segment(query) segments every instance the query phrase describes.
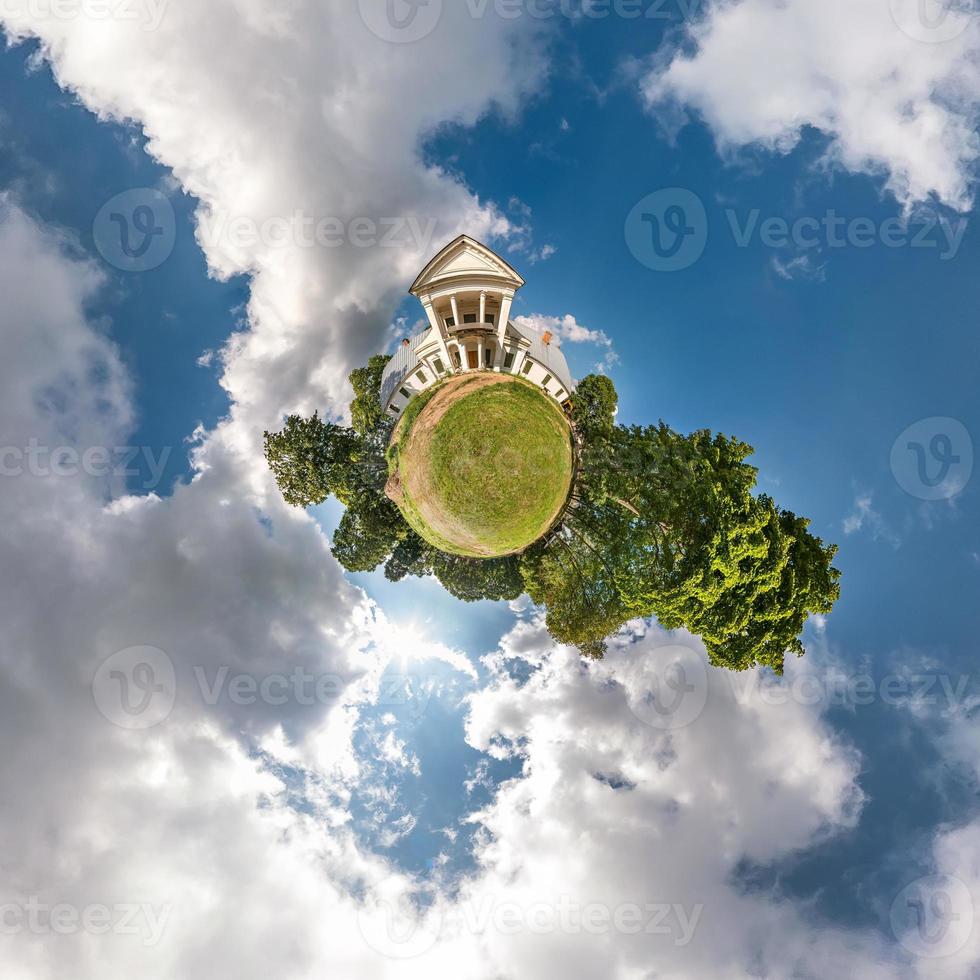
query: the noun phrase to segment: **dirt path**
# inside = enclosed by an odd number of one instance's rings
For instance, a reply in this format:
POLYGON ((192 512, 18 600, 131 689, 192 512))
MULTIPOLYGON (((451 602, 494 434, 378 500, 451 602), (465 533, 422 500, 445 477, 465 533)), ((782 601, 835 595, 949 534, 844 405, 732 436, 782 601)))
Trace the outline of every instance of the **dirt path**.
MULTIPOLYGON (((450 408, 462 399, 479 390, 501 383, 513 383, 513 376, 480 371, 454 377, 448 380, 432 398, 415 420, 404 448, 405 456, 419 460, 429 458, 433 439, 438 425, 450 408)), ((438 512, 438 530, 459 546, 476 554, 486 553, 485 547, 469 530, 438 506, 431 496, 424 467, 408 467, 408 474, 402 472, 405 485, 399 487, 418 508, 438 512)))
MULTIPOLYGON (((404 459, 424 460, 431 458, 431 447, 439 424, 449 410, 462 399, 480 390, 494 385, 522 383, 512 375, 475 371, 449 378, 432 397, 414 421, 400 456, 404 459)), ((425 466, 399 466, 399 473, 392 477, 386 490, 389 497, 399 504, 406 498, 432 528, 459 547, 477 555, 490 556, 486 546, 465 526, 445 511, 433 497, 428 482, 425 466)), ((397 427, 392 438, 397 441, 403 436, 397 427)))

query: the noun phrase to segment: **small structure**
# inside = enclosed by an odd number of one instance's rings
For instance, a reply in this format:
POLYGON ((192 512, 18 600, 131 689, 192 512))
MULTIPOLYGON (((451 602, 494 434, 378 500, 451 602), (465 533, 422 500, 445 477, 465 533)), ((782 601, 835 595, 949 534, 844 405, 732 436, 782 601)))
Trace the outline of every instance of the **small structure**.
POLYGON ((442 249, 425 267, 409 291, 421 301, 430 325, 425 331, 404 341, 384 370, 381 393, 382 406, 391 416, 399 416, 413 396, 446 376, 471 371, 491 371, 515 374, 537 385, 566 408, 575 387, 564 356, 550 334, 519 330, 509 318, 515 292, 526 282, 514 269, 486 246, 464 234, 442 249))

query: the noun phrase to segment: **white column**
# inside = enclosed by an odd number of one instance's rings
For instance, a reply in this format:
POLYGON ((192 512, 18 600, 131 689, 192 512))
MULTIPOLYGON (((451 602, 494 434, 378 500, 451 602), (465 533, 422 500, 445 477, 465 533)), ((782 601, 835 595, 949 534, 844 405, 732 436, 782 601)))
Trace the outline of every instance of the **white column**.
POLYGON ((526 351, 518 351, 515 361, 512 367, 511 372, 516 375, 520 374, 522 367, 527 356, 526 351))
POLYGON ((452 373, 452 363, 449 353, 445 326, 435 312, 431 300, 427 296, 423 300, 423 306, 431 326, 435 332, 442 356, 441 359, 447 372, 452 373))
POLYGON ((477 350, 478 354, 478 368, 482 369, 484 365, 484 342, 481 336, 478 340, 477 350))
POLYGON ((462 322, 459 313, 456 296, 454 293, 450 298, 451 306, 453 314, 453 317, 456 329, 458 329, 462 326, 462 322))
POLYGON ((514 291, 511 290, 501 293, 501 304, 499 314, 499 321, 497 325, 497 331, 498 343, 502 346, 503 344, 510 313, 514 296, 514 291))
POLYGON ((482 324, 486 322, 486 304, 487 294, 484 289, 480 294, 479 322, 482 324))
POLYGON ((459 350, 461 371, 465 372, 469 370, 466 351, 464 344, 459 340, 457 338, 457 342, 459 350))
POLYGON ((497 328, 497 352, 494 365, 495 370, 500 370, 503 362, 506 331, 514 295, 514 291, 510 290, 502 292, 497 328))

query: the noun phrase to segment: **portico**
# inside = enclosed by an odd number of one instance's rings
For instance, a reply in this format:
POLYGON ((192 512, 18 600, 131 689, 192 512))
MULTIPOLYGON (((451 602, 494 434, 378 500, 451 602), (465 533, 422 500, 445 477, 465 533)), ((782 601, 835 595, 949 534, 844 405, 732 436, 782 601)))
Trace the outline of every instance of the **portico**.
POLYGON ((423 334, 407 339, 386 368, 382 386, 383 409, 397 417, 414 394, 450 374, 484 371, 515 373, 538 385, 562 404, 569 399, 574 386, 563 355, 551 334, 539 335, 520 330, 509 320, 515 294, 526 282, 512 266, 483 244, 463 234, 444 248, 426 265, 409 291, 420 300, 430 327, 423 334))

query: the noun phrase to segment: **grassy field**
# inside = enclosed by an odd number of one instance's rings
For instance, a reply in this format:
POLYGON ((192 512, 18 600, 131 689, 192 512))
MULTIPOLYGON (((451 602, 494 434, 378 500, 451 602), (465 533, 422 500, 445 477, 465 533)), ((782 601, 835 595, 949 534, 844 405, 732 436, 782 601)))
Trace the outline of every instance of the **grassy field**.
POLYGON ((561 513, 569 493, 574 466, 570 429, 558 405, 533 385, 508 375, 475 372, 455 377, 413 400, 395 431, 389 456, 393 477, 388 490, 411 526, 428 542, 447 552, 475 557, 492 557, 520 552, 547 531, 561 513))

